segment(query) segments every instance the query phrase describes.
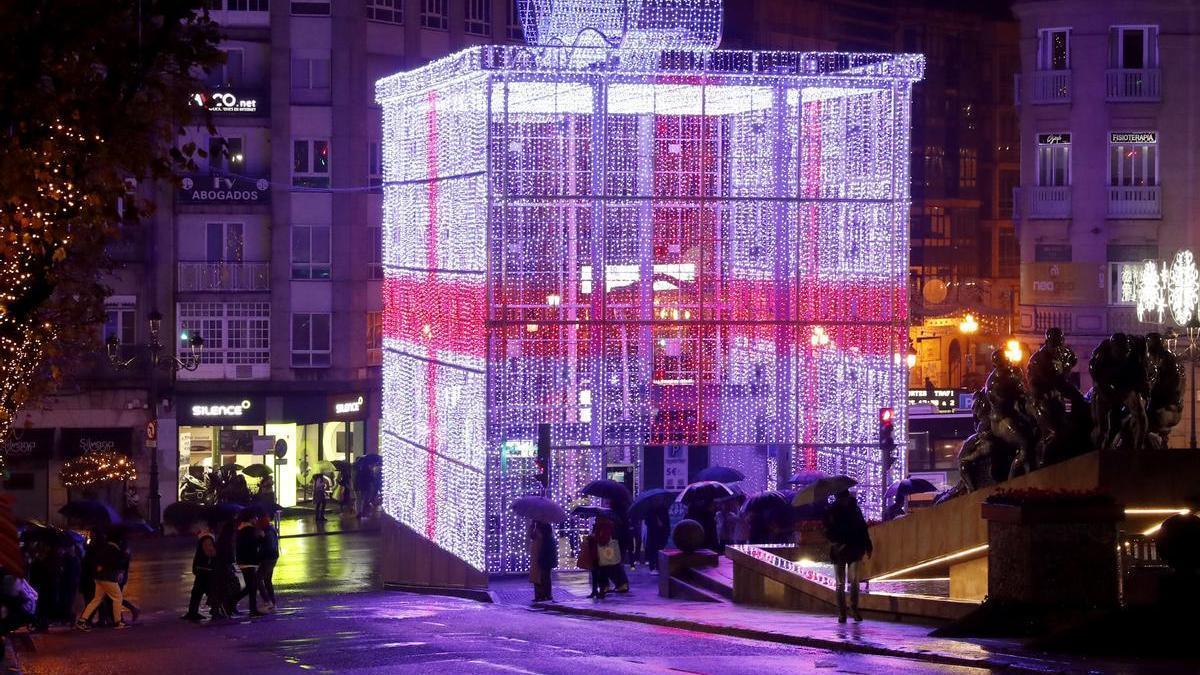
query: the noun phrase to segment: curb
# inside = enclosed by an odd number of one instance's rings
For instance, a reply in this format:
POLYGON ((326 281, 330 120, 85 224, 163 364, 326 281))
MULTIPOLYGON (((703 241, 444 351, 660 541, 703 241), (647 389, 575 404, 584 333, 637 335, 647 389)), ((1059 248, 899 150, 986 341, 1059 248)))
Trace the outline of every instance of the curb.
POLYGON ((541 610, 568 615, 577 615, 647 624, 684 630, 735 637, 765 642, 770 642, 868 655, 901 658, 942 665, 967 667, 1031 673, 1058 672, 1057 668, 1042 669, 1025 666, 1005 660, 987 659, 970 659, 929 652, 913 652, 818 638, 794 635, 763 630, 711 624, 679 619, 669 619, 643 615, 622 613, 617 611, 576 607, 549 603, 537 605, 541 610))
POLYGON ((382 587, 386 591, 394 591, 425 595, 434 595, 454 597, 485 603, 496 603, 496 597, 492 592, 485 589, 479 589, 452 587, 432 586, 394 582, 385 582, 382 587))

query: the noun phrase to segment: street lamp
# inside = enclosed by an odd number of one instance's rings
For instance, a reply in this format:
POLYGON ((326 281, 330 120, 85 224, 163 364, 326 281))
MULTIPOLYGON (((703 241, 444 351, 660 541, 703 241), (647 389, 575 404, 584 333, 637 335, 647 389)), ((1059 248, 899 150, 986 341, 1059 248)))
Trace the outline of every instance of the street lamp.
POLYGON ((918 355, 914 347, 910 347, 905 358, 905 362, 908 369, 910 370, 914 368, 916 364, 918 359, 918 355))
POLYGON ((1020 364, 1024 358, 1024 353, 1020 342, 1016 339, 1008 339, 1005 345, 1004 355, 1009 362, 1015 366, 1020 364))
POLYGON ((967 313, 959 324, 959 329, 961 333, 968 335, 977 333, 979 329, 979 323, 973 314, 967 313))
MULTIPOLYGON (((106 342, 107 356, 112 367, 119 370, 131 370, 138 359, 144 357, 150 366, 148 396, 151 411, 157 421, 158 380, 156 376, 157 371, 173 374, 181 370, 194 371, 200 366, 204 340, 198 333, 183 331, 180 340, 187 345, 187 353, 181 358, 172 353, 164 355, 160 337, 163 316, 155 309, 148 314, 150 338, 148 344, 131 346, 134 353, 128 358, 122 358, 121 344, 115 335, 110 335, 106 342)), ((158 447, 151 453, 150 476, 151 489, 148 507, 151 525, 160 525, 160 504, 158 447)))

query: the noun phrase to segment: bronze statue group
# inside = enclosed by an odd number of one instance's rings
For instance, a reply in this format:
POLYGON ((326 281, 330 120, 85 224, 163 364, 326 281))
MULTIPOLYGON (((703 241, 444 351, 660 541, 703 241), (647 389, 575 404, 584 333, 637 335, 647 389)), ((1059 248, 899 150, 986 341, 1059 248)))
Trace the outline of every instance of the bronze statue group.
POLYGON ((959 455, 961 480, 957 486, 938 497, 939 502, 1097 449, 1133 452, 1166 448, 1169 432, 1182 419, 1183 375, 1181 364, 1157 332, 1142 336, 1117 333, 1103 340, 1092 353, 1088 366, 1094 385, 1085 397, 1071 381, 1071 374, 1078 361, 1059 328, 1049 328, 1044 344, 1029 358, 1027 376, 999 350, 992 354, 993 368, 981 390, 976 393, 972 409, 977 424, 975 433, 964 442, 959 455))

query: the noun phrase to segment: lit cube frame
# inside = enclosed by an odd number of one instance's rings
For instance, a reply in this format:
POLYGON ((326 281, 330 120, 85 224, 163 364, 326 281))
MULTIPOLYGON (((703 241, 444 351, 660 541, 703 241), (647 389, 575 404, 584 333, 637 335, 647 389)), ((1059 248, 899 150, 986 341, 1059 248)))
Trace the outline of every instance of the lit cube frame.
POLYGON ((925 66, 920 55, 738 52, 696 48, 513 46, 476 47, 376 84, 383 113, 385 324, 383 433, 384 511, 484 573, 527 570, 525 523, 508 509, 517 496, 543 493, 535 451, 538 424, 550 424, 552 444, 548 495, 566 506, 615 459, 637 460, 644 445, 707 445, 711 464, 741 468, 749 491, 774 487, 796 470, 812 468, 854 476, 868 518, 881 512, 882 485, 902 477, 905 462, 910 91, 925 66), (887 478, 878 443, 878 413, 884 406, 897 409, 897 455, 887 478))

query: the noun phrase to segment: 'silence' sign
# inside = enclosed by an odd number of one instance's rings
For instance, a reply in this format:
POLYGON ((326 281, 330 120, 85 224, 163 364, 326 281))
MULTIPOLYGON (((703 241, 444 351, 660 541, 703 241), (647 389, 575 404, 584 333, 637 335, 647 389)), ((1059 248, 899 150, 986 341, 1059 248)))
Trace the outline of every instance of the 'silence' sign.
POLYGON ((269 204, 270 193, 268 180, 264 178, 257 179, 218 173, 210 174, 193 174, 182 178, 178 195, 178 202, 185 204, 269 204))
POLYGON ((226 404, 220 403, 191 405, 191 415, 196 418, 218 418, 241 417, 247 411, 251 409, 252 405, 251 400, 244 400, 236 404, 226 404))

